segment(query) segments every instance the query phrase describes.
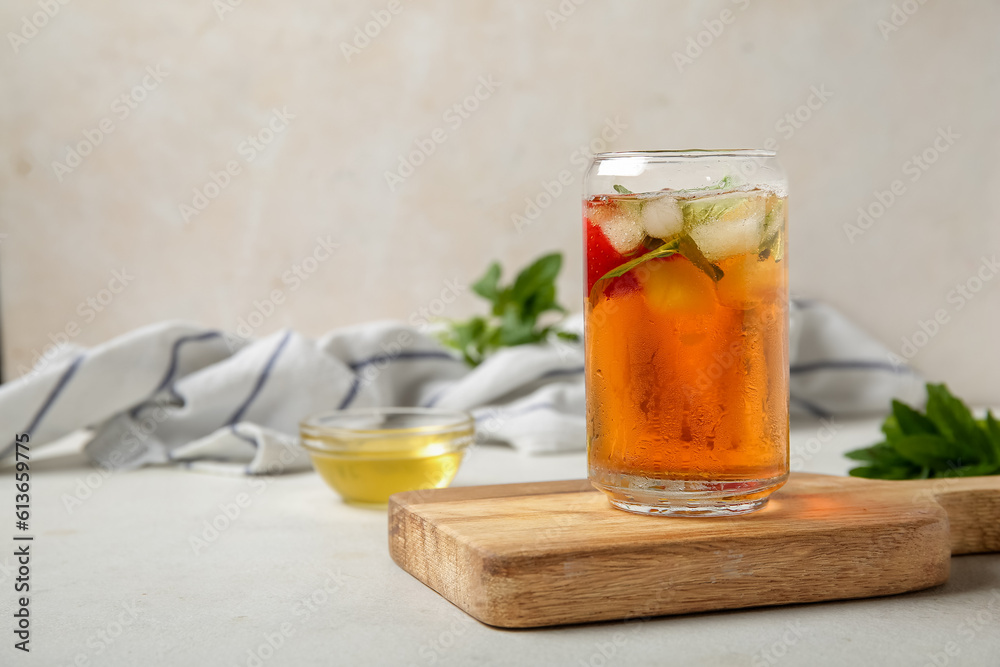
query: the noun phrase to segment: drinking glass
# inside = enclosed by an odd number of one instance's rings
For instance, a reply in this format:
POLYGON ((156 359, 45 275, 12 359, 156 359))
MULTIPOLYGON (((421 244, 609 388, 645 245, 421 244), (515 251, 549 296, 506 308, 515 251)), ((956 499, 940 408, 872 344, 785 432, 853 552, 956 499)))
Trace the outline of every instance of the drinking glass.
POLYGON ((682 150, 603 153, 595 156, 585 178, 584 217, 586 252, 586 381, 589 479, 615 506, 636 513, 674 515, 732 515, 760 509, 789 476, 788 413, 787 181, 773 152, 757 150, 682 150))

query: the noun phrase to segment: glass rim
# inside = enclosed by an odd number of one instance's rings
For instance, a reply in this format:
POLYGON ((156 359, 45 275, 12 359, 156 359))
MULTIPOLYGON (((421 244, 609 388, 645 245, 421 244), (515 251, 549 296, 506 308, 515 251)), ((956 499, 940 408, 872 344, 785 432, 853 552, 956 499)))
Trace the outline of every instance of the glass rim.
POLYGON ((740 148, 736 149, 676 149, 654 150, 620 151, 615 151, 598 153, 593 156, 594 161, 609 159, 628 158, 646 158, 654 160, 659 159, 666 160, 679 159, 716 158, 728 157, 741 158, 777 158, 777 152, 772 150, 749 148, 740 148))
POLYGON ((299 425, 303 448, 321 451, 336 451, 330 447, 316 447, 305 442, 305 437, 323 437, 350 440, 356 440, 369 438, 388 439, 403 438, 415 435, 444 435, 474 428, 475 422, 474 417, 466 411, 437 408, 405 407, 385 407, 381 408, 353 408, 341 410, 333 410, 315 415, 302 420, 299 425), (344 419, 363 417, 384 417, 387 416, 403 416, 438 417, 430 423, 415 426, 392 428, 357 428, 330 423, 344 419))

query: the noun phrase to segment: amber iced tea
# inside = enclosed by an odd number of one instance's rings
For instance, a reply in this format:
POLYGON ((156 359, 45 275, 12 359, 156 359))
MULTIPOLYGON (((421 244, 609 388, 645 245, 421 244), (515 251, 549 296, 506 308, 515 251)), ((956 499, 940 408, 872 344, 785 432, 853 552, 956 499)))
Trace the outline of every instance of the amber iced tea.
POLYGON ((588 180, 594 189, 611 191, 586 197, 584 204, 587 277, 586 326, 586 365, 589 477, 620 508, 643 513, 682 514, 732 514, 758 509, 788 474, 788 412, 786 195, 778 167, 769 167, 770 178, 758 183, 744 175, 774 156, 755 153, 748 164, 726 155, 695 153, 682 154, 628 154, 631 164, 601 168, 601 160, 616 160, 620 153, 597 157, 588 180), (714 179, 706 185, 632 192, 626 184, 655 183, 658 159, 667 161, 671 169, 696 171, 694 183, 714 179), (634 178, 638 166, 645 181, 634 178))

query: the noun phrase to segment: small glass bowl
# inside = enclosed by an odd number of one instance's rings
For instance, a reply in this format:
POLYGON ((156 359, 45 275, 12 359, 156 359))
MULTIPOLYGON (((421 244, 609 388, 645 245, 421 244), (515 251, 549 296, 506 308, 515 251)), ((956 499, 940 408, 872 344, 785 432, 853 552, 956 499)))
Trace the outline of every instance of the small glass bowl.
POLYGON ((474 440, 475 424, 471 415, 465 412, 425 408, 361 408, 328 412, 306 419, 300 425, 301 444, 310 456, 313 466, 326 483, 348 503, 372 505, 385 505, 392 494, 404 491, 446 487, 453 480, 466 450, 474 440))

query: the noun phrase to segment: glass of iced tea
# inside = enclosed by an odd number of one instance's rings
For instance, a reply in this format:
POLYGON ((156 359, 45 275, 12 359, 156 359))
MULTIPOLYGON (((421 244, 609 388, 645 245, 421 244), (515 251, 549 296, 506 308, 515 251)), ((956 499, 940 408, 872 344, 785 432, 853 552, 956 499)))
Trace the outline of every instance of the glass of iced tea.
POLYGON ((586 252, 586 377, 589 479, 615 506, 636 513, 705 516, 738 514, 758 510, 785 481, 789 472, 786 200, 787 180, 773 152, 753 150, 609 152, 595 156, 585 180, 584 217, 586 252))

